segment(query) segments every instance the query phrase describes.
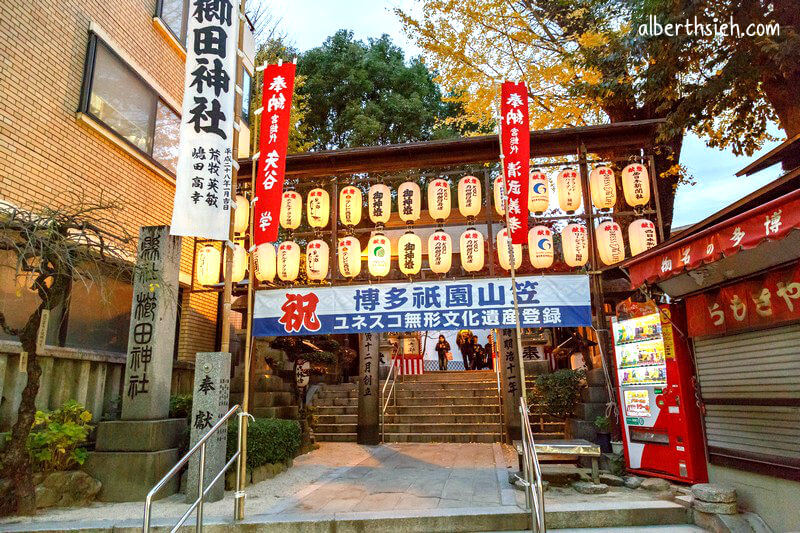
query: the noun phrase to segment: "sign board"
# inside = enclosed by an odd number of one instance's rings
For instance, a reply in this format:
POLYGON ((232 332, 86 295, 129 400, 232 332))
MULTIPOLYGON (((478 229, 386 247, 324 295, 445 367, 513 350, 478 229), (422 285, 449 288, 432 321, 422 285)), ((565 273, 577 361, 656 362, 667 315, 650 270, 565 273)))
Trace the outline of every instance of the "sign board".
MULTIPOLYGON (((516 322, 510 278, 489 278, 466 281, 441 281, 272 290, 257 291, 254 312, 254 336, 260 336, 394 332, 428 330, 488 329, 513 327, 516 322)), ((574 327, 591 325, 589 277, 585 275, 518 276, 517 288, 521 327, 574 327)))

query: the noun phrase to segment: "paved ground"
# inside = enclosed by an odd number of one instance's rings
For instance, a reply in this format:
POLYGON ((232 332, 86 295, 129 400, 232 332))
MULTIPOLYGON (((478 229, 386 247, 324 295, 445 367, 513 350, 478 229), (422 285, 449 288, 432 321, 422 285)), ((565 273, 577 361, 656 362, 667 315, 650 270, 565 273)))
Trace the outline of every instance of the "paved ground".
MULTIPOLYGON (((440 513, 463 510, 473 513, 519 513, 525 497, 508 484, 506 467, 516 461, 512 450, 499 444, 390 444, 379 446, 362 446, 350 443, 322 443, 320 448, 295 460, 294 467, 272 479, 247 488, 246 514, 249 519, 266 523, 308 517, 393 513, 398 515, 440 513)), ((32 518, 0 519, 0 530, 24 531, 35 522, 37 528, 48 528, 55 523, 57 530, 67 525, 95 523, 95 527, 108 527, 126 522, 130 525, 142 519, 143 503, 96 503, 83 509, 49 509, 32 518)), ((545 495, 547 505, 582 505, 586 502, 609 505, 628 502, 645 506, 655 498, 643 491, 615 488, 606 495, 590 496, 579 494, 570 488, 551 488, 545 495)), ((183 495, 175 495, 156 502, 153 511, 154 521, 176 520, 187 508, 183 495)), ((226 492, 224 500, 205 505, 205 516, 210 520, 231 520, 233 508, 233 492, 226 492)))

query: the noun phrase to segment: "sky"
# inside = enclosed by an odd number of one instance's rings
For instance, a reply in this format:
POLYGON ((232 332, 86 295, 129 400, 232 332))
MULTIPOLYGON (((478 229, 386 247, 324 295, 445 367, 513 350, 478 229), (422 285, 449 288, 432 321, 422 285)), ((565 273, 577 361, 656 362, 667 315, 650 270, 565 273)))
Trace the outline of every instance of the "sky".
MULTIPOLYGON (((405 51, 407 58, 421 54, 420 49, 404 35, 399 18, 391 11, 396 7, 419 14, 418 4, 411 0, 267 0, 274 16, 280 19, 279 28, 287 35, 289 42, 304 51, 321 45, 326 38, 340 29, 351 29, 357 39, 366 40, 371 37, 379 37, 385 33, 391 36, 392 40, 405 51)), ((743 168, 752 160, 776 146, 778 142, 767 144, 757 155, 736 157, 732 152, 708 148, 702 139, 690 134, 685 139, 680 160, 695 178, 697 185, 679 187, 676 197, 673 227, 679 227, 697 222, 779 177, 779 167, 773 167, 750 177, 737 178, 734 173, 743 168)))

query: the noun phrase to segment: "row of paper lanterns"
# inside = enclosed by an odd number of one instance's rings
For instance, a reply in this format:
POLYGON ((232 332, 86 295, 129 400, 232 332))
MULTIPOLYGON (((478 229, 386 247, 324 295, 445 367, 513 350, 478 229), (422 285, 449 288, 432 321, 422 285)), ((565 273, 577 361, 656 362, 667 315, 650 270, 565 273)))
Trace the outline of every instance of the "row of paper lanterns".
MULTIPOLYGON (((623 191, 626 202, 634 208, 646 205, 650 199, 650 185, 646 166, 633 162, 624 168, 622 174, 623 191)), ((612 168, 600 164, 591 171, 589 179, 592 204, 599 209, 611 209, 617 202, 616 180, 612 168)), ((581 208, 583 195, 579 173, 570 167, 559 171, 556 181, 559 207, 564 211, 571 213, 581 208)), ((477 217, 481 211, 482 197, 480 179, 474 176, 464 176, 458 182, 458 209, 463 217, 477 217)), ((367 210, 370 221, 375 224, 386 224, 390 219, 392 204, 391 190, 386 184, 378 183, 371 186, 367 193, 367 210)), ((398 217, 407 224, 419 220, 421 213, 421 188, 416 182, 404 182, 397 189, 398 217)), ((434 220, 445 220, 450 216, 452 204, 449 183, 443 179, 434 179, 427 186, 428 213, 434 220)), ((339 194, 339 219, 344 226, 357 226, 362 220, 363 195, 360 188, 350 185, 342 188, 339 194)), ((313 228, 324 228, 329 222, 331 209, 330 194, 322 188, 314 188, 306 194, 306 212, 308 223, 313 228)), ((550 200, 549 183, 546 174, 535 169, 530 173, 528 209, 539 215, 548 209, 550 200)), ((279 222, 284 229, 294 230, 300 226, 302 219, 302 197, 297 191, 289 190, 282 193, 279 222)), ((242 196, 237 196, 235 227, 238 234, 247 230, 249 212, 247 200, 242 196)), ((505 215, 504 187, 502 176, 494 180, 493 193, 494 205, 498 215, 505 215)))
MULTIPOLYGON (((271 244, 260 244, 254 251, 254 275, 260 281, 274 281, 276 276, 283 281, 294 281, 299 276, 301 248, 295 241, 282 241, 277 248, 271 244)), ((625 259, 625 247, 621 228, 615 221, 601 222, 596 229, 597 248, 600 260, 608 266, 625 259)), ((571 267, 582 267, 588 262, 588 233, 585 225, 573 223, 565 226, 561 232, 562 247, 564 262, 571 267)), ((528 254, 532 267, 539 269, 549 268, 555 260, 553 231, 545 226, 534 226, 528 232, 528 254)), ((428 237, 428 261, 431 272, 444 275, 452 269, 453 244, 451 235, 440 229, 428 237)), ((470 228, 463 232, 459 240, 461 265, 466 272, 477 272, 484 268, 484 237, 480 231, 470 228)), ((407 231, 398 241, 396 253, 400 272, 409 276, 418 274, 422 266, 422 240, 412 231, 407 231)), ((370 275, 384 278, 391 270, 392 253, 390 239, 380 232, 370 238, 367 247, 367 264, 370 275)), ((339 239, 336 252, 339 271, 345 278, 353 278, 359 275, 362 267, 360 241, 352 235, 339 239)), ((306 277, 312 281, 322 281, 328 276, 330 252, 329 244, 321 239, 314 239, 306 245, 306 277)), ((640 219, 632 222, 627 229, 632 256, 637 255, 657 244, 656 228, 652 220, 640 219)), ((219 283, 221 257, 220 250, 207 245, 198 252, 198 281, 204 286, 219 283)), ((518 244, 509 249, 507 229, 503 229, 498 233, 496 243, 499 265, 509 271, 513 259, 515 269, 521 268, 523 257, 522 245, 518 244)), ((233 282, 244 280, 247 266, 247 254, 241 245, 235 244, 233 255, 233 282)))

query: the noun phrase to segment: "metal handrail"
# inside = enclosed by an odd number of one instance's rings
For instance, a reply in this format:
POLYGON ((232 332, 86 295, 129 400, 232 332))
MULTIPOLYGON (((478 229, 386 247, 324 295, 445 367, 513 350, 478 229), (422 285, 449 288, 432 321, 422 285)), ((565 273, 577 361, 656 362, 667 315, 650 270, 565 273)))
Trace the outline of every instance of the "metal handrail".
POLYGON ((148 533, 150 529, 152 498, 169 480, 177 474, 180 470, 198 450, 200 454, 198 470, 198 497, 195 501, 172 529, 171 533, 176 532, 196 508, 196 532, 202 531, 203 511, 205 496, 232 464, 235 460, 237 464, 236 473, 236 487, 239 487, 242 434, 242 427, 241 418, 245 416, 253 416, 243 412, 238 413, 239 419, 237 446, 237 451, 214 478, 208 487, 204 489, 205 462, 205 453, 206 443, 233 415, 241 407, 237 404, 228 411, 170 470, 147 494, 145 502, 143 524, 143 532, 148 533))
POLYGON ((394 390, 396 381, 395 369, 396 363, 396 353, 393 353, 390 358, 390 368, 383 386, 382 387, 380 400, 381 404, 380 423, 381 441, 385 441, 385 430, 384 426, 385 422, 385 413, 392 398, 392 394, 394 390), (391 381, 391 387, 387 396, 386 394, 386 388, 391 381), (386 397, 386 400, 384 404, 384 397, 386 397))
POLYGON ((545 506, 543 492, 542 475, 529 418, 529 411, 524 399, 520 397, 520 404, 519 409, 522 421, 523 469, 523 481, 526 491, 526 502, 531 511, 531 530, 535 533, 546 533, 545 514, 545 506))

